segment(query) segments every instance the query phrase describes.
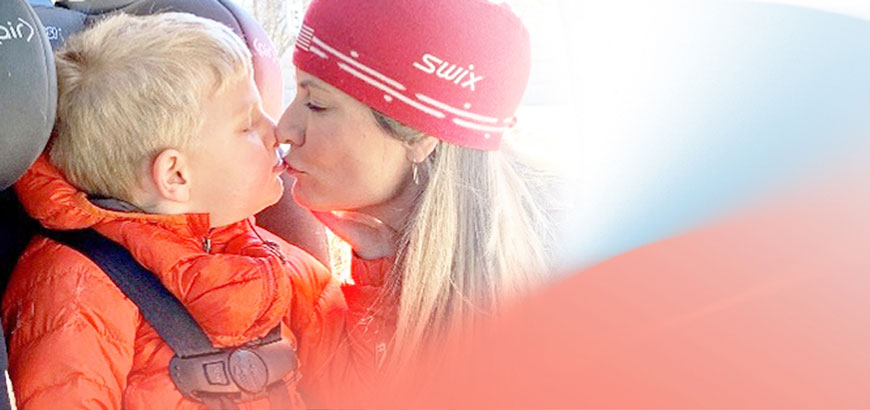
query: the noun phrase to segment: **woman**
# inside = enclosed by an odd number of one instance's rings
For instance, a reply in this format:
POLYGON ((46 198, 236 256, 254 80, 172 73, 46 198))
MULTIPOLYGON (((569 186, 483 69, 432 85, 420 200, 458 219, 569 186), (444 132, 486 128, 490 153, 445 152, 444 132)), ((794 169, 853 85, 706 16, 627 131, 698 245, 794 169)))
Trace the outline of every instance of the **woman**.
POLYGON ((375 367, 404 364, 431 343, 438 344, 448 336, 473 329, 477 321, 494 313, 507 301, 528 291, 545 271, 545 217, 524 178, 525 169, 507 152, 499 151, 501 137, 514 123, 514 113, 524 92, 529 70, 529 39, 524 26, 506 5, 484 0, 314 0, 306 15, 293 58, 297 68, 298 93, 278 123, 277 138, 292 145, 286 161, 296 181, 292 197, 352 245, 352 283, 342 287, 351 313, 344 332, 349 332, 350 349, 337 348, 318 360, 332 361, 331 366, 375 367))

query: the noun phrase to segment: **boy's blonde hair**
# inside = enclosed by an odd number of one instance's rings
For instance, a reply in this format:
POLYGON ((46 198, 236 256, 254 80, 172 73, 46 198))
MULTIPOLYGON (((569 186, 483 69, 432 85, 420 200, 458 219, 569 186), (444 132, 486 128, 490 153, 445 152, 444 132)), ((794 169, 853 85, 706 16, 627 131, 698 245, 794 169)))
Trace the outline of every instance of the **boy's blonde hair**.
POLYGON ((69 40, 56 55, 58 86, 57 120, 49 154, 51 162, 63 171, 69 181, 90 194, 135 202, 134 193, 142 171, 156 154, 168 148, 183 149, 195 148, 195 137, 201 128, 203 103, 233 83, 252 74, 251 54, 244 42, 227 27, 218 22, 183 13, 167 13, 147 16, 113 15, 69 40))

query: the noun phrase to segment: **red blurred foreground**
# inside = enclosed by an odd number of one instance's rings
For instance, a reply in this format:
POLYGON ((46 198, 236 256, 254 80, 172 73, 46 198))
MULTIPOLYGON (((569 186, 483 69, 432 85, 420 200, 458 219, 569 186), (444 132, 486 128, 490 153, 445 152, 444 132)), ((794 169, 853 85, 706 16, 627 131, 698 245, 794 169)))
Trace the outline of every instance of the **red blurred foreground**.
POLYGON ((524 303, 461 354, 445 354, 441 369, 425 369, 429 377, 404 381, 401 387, 375 392, 366 407, 489 408, 870 408, 870 184, 854 171, 849 179, 820 185, 722 221, 704 229, 646 246, 574 275, 524 303))

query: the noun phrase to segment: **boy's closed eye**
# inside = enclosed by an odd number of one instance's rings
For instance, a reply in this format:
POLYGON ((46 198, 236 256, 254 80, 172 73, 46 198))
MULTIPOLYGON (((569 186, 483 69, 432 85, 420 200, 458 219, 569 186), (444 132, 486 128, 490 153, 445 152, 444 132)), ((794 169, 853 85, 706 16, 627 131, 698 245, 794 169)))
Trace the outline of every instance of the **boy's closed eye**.
POLYGON ((256 105, 251 105, 245 113, 241 122, 241 124, 238 128, 240 134, 248 134, 256 128, 257 124, 254 117, 255 109, 256 105))

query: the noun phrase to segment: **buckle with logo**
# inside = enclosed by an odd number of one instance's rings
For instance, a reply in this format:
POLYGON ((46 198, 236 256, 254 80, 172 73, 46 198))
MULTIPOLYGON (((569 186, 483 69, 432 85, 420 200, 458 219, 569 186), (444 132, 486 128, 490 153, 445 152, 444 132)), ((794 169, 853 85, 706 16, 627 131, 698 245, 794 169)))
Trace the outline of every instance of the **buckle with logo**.
POLYGON ((249 345, 237 348, 223 349, 215 353, 185 358, 175 355, 170 362, 169 372, 175 385, 184 396, 202 402, 204 397, 218 395, 230 396, 233 400, 242 401, 266 396, 268 387, 281 381, 287 375, 296 370, 297 363, 295 352, 289 340, 281 339, 271 343, 259 345, 249 345))
POLYGON ((241 348, 232 352, 228 357, 229 372, 232 379, 239 388, 247 393, 256 394, 262 393, 266 388, 268 380, 268 370, 266 364, 256 351, 245 348, 241 348))

